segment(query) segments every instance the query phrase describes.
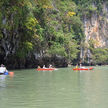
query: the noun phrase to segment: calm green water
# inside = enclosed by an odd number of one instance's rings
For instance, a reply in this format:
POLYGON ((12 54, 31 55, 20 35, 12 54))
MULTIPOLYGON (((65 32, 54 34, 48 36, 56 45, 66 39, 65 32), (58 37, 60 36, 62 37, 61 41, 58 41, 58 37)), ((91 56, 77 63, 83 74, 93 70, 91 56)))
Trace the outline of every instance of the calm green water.
POLYGON ((91 71, 74 71, 70 68, 60 68, 59 70, 53 71, 43 71, 45 72, 39 71, 41 72, 34 70, 36 69, 22 70, 18 70, 13 72, 15 73, 13 78, 9 76, 0 76, 0 108, 108 108, 108 66, 103 66, 105 67, 95 67, 95 69, 91 71))

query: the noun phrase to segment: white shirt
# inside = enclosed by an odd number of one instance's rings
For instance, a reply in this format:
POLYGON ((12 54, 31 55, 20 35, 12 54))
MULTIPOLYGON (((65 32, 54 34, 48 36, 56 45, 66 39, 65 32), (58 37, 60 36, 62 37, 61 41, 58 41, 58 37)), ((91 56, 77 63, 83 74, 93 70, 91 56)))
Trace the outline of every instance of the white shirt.
POLYGON ((6 67, 0 67, 0 73, 2 73, 6 72, 6 67))

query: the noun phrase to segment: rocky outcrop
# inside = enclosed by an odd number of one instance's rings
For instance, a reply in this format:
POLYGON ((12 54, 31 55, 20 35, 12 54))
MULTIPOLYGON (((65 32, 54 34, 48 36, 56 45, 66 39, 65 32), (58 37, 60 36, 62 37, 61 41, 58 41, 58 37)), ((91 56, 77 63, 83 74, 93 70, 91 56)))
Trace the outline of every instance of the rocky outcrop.
POLYGON ((101 13, 99 14, 95 12, 93 13, 91 13, 91 17, 89 18, 86 17, 88 16, 84 16, 83 23, 84 21, 84 27, 86 39, 85 37, 85 43, 88 43, 89 40, 92 39, 94 40, 94 44, 95 48, 100 47, 108 47, 108 7, 106 3, 103 4, 103 9, 101 13))

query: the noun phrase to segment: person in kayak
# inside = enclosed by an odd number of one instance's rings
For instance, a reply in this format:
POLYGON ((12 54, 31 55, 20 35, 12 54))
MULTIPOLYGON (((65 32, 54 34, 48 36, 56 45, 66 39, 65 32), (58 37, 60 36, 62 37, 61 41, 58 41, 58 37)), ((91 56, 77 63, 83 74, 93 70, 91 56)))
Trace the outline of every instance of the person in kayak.
POLYGON ((37 69, 38 67, 38 69, 42 67, 38 66, 37 69))
POLYGON ((83 69, 86 67, 82 66, 81 62, 80 64, 80 68, 83 69))
POLYGON ((75 68, 77 69, 78 67, 78 63, 75 68))
POLYGON ((53 68, 51 64, 50 63, 49 68, 53 68))
POLYGON ((1 74, 7 72, 8 72, 6 68, 2 63, 0 67, 0 72, 1 74))
POLYGON ((44 68, 46 68, 44 64, 43 67, 44 68))

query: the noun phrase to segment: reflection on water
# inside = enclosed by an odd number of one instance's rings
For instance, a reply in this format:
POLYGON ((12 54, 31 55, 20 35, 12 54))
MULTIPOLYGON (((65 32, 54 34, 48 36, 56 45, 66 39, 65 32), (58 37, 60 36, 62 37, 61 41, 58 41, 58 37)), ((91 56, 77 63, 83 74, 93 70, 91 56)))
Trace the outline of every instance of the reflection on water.
POLYGON ((107 106, 108 98, 107 100, 108 92, 107 94, 108 89, 107 85, 108 81, 108 74, 106 70, 108 70, 108 68, 107 67, 101 68, 103 67, 99 68, 101 67, 97 68, 96 67, 95 71, 92 72, 94 73, 89 72, 82 74, 81 73, 80 80, 80 87, 81 101, 82 99, 81 103, 83 106, 83 108, 107 108, 107 106))
POLYGON ((0 76, 0 97, 1 106, 0 108, 107 108, 108 96, 108 85, 107 87, 108 79, 108 71, 107 73, 108 68, 106 67, 96 67, 94 70, 90 71, 74 71, 70 68, 62 68, 58 70, 54 71, 43 71, 45 72, 39 71, 34 70, 36 69, 23 70, 19 70, 15 71, 15 75, 14 75, 13 79, 8 76, 0 76))
POLYGON ((6 75, 0 75, 0 90, 1 88, 1 87, 5 87, 6 86, 5 81, 6 75))

